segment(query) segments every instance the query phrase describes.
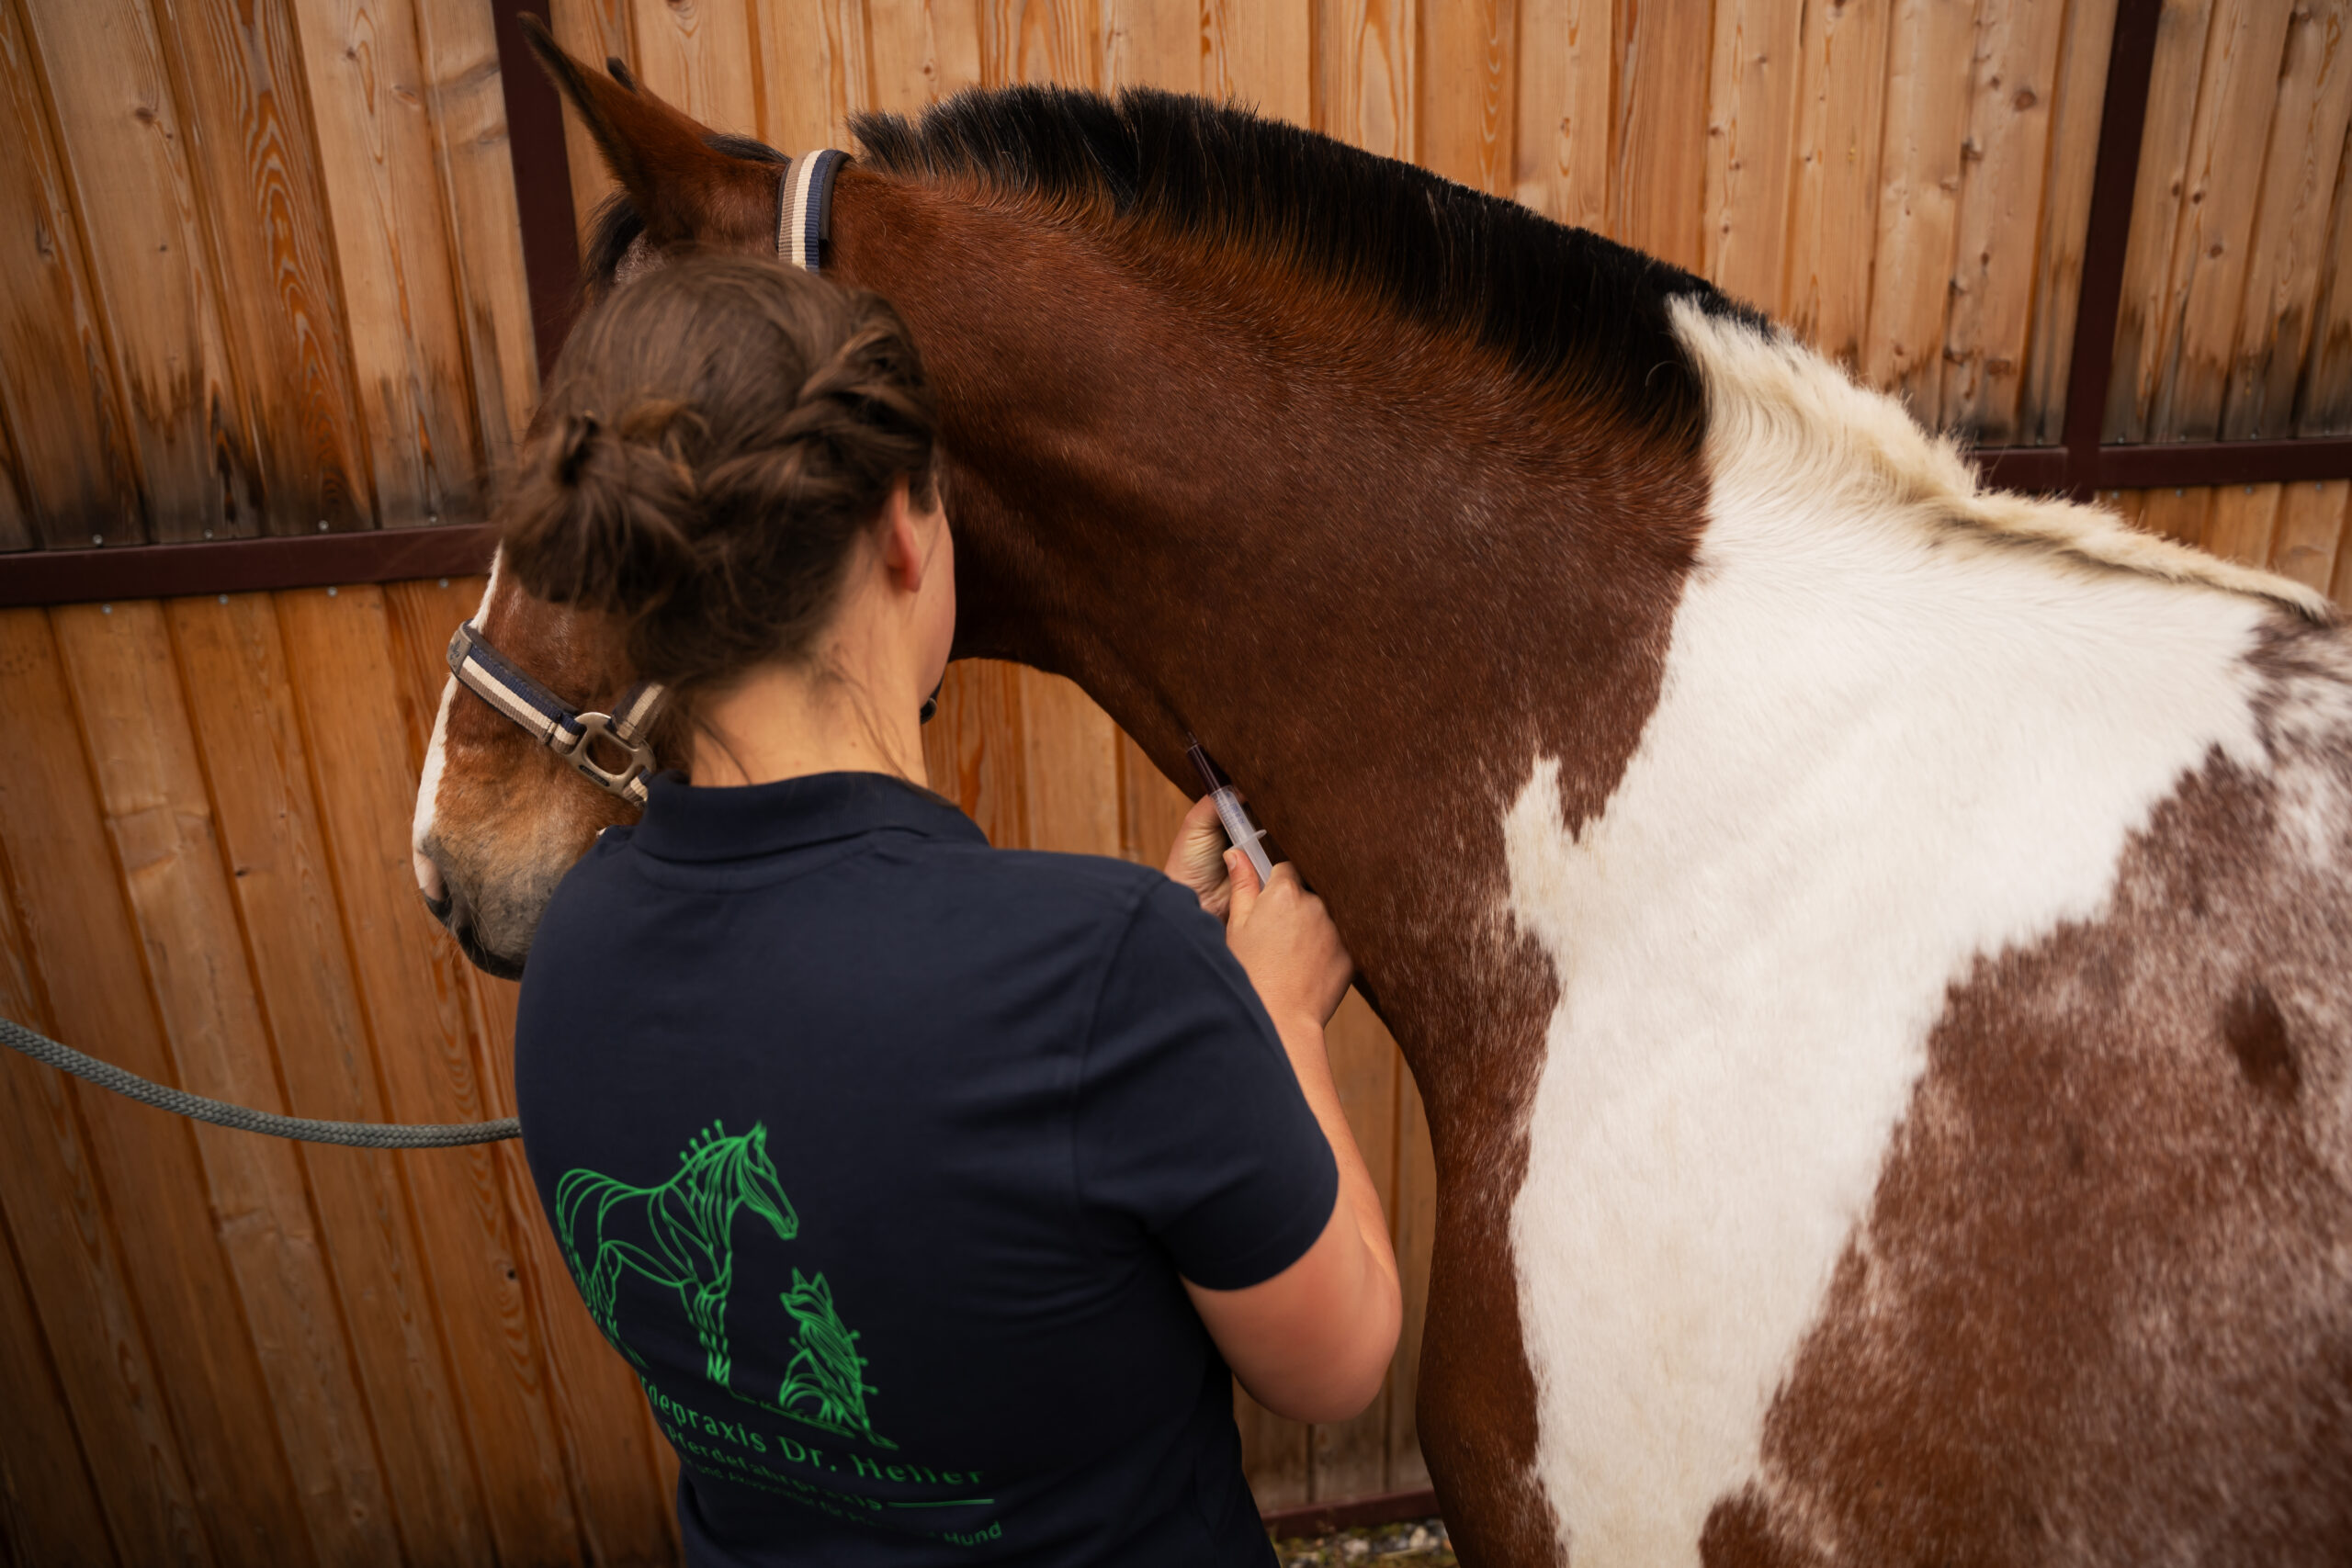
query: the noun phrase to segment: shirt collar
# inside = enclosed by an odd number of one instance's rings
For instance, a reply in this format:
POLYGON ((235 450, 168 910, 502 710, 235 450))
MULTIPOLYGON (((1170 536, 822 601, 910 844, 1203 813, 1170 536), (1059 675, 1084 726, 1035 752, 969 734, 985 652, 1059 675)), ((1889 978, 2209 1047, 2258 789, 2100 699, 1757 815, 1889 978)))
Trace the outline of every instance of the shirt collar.
POLYGON ((714 862, 746 859, 895 828, 924 836, 986 844, 985 834, 946 799, 891 775, 861 772, 828 773, 738 787, 694 787, 679 773, 667 772, 650 778, 648 807, 631 836, 634 847, 660 859, 679 862, 714 862))

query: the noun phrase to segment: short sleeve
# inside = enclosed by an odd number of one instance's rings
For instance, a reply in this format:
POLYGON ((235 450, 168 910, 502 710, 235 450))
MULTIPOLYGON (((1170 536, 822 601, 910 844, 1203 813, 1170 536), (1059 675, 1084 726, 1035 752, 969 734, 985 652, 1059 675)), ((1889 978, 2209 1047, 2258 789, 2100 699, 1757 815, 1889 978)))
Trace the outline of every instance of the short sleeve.
POLYGON ((1338 1171, 1329 1143, 1306 1101, 1268 1016, 1215 921, 1186 890, 1163 880, 1142 897, 1108 963, 1079 1081, 1075 1111, 1075 1156, 1080 1201, 1102 1224, 1157 1237, 1185 1279, 1208 1289, 1238 1290, 1270 1279, 1295 1262, 1320 1235, 1337 1202, 1338 1171))

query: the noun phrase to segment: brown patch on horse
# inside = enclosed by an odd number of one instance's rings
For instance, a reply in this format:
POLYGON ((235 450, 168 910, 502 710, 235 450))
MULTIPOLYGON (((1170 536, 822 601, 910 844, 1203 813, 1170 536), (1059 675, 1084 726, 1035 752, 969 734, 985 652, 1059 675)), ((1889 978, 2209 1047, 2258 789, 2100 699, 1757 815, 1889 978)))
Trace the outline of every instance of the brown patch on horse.
POLYGON ((1864 1224, 1838 1266, 1826 1305, 1767 1417, 1762 1479, 1710 1513, 1701 1551, 1712 1568, 1842 1563, 1983 1562, 2342 1564, 2352 1560, 2352 1020, 2342 1011, 2342 946, 2352 921, 2352 731, 2340 713, 2343 651, 2308 633, 2282 638, 2266 723, 2273 769, 2257 776, 2216 756, 2160 807, 2126 852, 2108 915, 1981 962, 1953 990, 1864 1224))

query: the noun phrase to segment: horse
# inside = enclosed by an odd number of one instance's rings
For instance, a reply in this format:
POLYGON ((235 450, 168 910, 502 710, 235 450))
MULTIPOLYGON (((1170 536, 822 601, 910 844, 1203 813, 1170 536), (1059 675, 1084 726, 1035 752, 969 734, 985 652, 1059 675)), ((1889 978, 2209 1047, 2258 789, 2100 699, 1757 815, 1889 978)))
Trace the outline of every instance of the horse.
POLYGON ((705 1375, 717 1388, 730 1389, 732 1369, 725 1320, 733 1277, 733 1224, 739 1212, 747 1207, 782 1241, 797 1235, 798 1222, 767 1152, 764 1123, 731 1137, 716 1122, 692 1137, 674 1174, 652 1188, 635 1186, 611 1176, 576 1168, 558 1180, 553 1222, 569 1265, 596 1325, 615 1347, 642 1367, 644 1359, 619 1336, 618 1287, 626 1272, 674 1291, 705 1353, 705 1375))
MULTIPOLYGON (((1326 901, 1427 1100, 1440 1190, 1419 1411, 1423 1451, 1465 1564, 2342 1562, 2352 1560, 2352 652, 2317 594, 2131 529, 2098 509, 1985 491, 1951 444, 1705 281, 1596 236, 1241 109, 1159 95, 1008 89, 959 96, 914 120, 868 114, 834 189, 823 270, 896 304, 940 393, 943 491, 958 539, 959 655, 1016 660, 1076 679, 1175 781, 1197 734, 1326 901)), ((546 890, 625 804, 586 787, 501 716, 450 690, 417 808, 419 884, 479 962, 519 966, 546 890)), ((537 35, 537 51, 622 183, 590 246, 591 288, 691 247, 771 251, 782 154, 710 130, 537 35)), ((494 573, 476 626, 572 703, 607 698, 632 677, 596 619, 532 601, 494 573)))

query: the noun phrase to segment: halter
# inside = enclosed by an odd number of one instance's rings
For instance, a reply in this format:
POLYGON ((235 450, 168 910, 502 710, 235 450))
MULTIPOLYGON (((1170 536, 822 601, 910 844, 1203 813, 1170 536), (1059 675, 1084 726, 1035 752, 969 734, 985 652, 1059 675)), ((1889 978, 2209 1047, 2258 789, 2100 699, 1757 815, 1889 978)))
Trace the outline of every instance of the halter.
MULTIPOLYGON (((665 685, 643 681, 629 687, 610 713, 574 710, 501 653, 468 620, 452 636, 446 657, 453 677, 601 788, 642 808, 648 798, 646 780, 655 761, 647 738, 670 699, 665 685), (605 768, 593 753, 599 738, 619 747, 627 761, 618 771, 605 768)), ((778 257, 810 273, 818 272, 829 234, 833 181, 847 154, 825 148, 790 160, 779 180, 775 242, 778 257)), ((936 693, 922 715, 930 718, 936 693)))

